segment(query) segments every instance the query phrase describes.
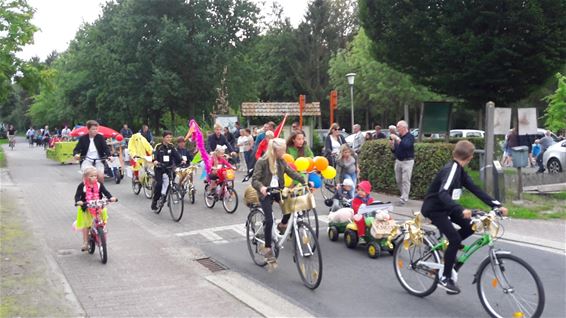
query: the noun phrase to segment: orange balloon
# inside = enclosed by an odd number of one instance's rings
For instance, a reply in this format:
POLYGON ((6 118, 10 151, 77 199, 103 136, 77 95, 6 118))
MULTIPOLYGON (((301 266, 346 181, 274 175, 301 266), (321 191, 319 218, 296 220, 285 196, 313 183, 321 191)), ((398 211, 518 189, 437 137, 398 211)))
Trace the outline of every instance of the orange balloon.
POLYGON ((288 163, 293 163, 294 161, 293 157, 289 154, 287 153, 283 155, 283 159, 288 163))
POLYGON ((320 156, 318 156, 314 158, 314 164, 317 170, 320 171, 324 171, 329 165, 327 158, 320 156))
POLYGON ((313 158, 307 157, 306 157, 309 162, 309 167, 307 168, 307 172, 311 172, 315 168, 315 164, 313 158))

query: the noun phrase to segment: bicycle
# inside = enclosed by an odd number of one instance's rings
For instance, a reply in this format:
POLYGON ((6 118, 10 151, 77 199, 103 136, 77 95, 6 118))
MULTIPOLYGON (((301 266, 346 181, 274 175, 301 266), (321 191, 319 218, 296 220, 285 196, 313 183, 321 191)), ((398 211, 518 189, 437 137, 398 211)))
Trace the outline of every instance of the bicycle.
MULTIPOLYGON (((283 249, 288 238, 294 237, 294 253, 293 260, 296 264, 299 274, 304 285, 310 289, 316 289, 322 281, 323 267, 321 251, 315 232, 309 224, 304 222, 304 218, 303 209, 299 209, 291 213, 289 224, 283 234, 280 235, 274 219, 272 234, 273 239, 272 250, 277 259, 281 249, 283 249)), ((264 211, 258 203, 250 204, 250 212, 247 217, 246 224, 246 239, 249 253, 254 263, 261 267, 267 266, 267 262, 260 251, 265 247, 265 237, 264 233, 265 219, 264 211)), ((268 188, 268 195, 275 196, 280 196, 282 201, 288 200, 292 203, 293 199, 296 199, 306 194, 309 189, 303 186, 292 189, 287 189, 282 192, 277 188, 268 188), (286 191, 291 193, 285 194, 286 191)))
MULTIPOLYGON (((83 205, 83 209, 92 208, 94 209, 94 212, 88 211, 93 217, 93 222, 88 231, 88 254, 94 254, 96 247, 98 247, 100 259, 103 264, 106 264, 108 259, 107 243, 106 230, 106 224, 101 217, 101 214, 103 210, 108 204, 110 201, 105 198, 97 200, 89 200, 83 205)), ((118 201, 116 198, 116 202, 118 201)))
POLYGON ((138 173, 136 177, 135 172, 132 177, 132 189, 134 194, 138 195, 143 187, 144 196, 148 199, 152 199, 153 195, 153 187, 155 182, 154 177, 153 165, 150 165, 151 161, 151 155, 144 159, 137 157, 134 157, 135 165, 140 165, 141 168, 138 168, 138 173), (143 171, 143 174, 139 174, 143 171))
POLYGON ((196 190, 193 182, 195 174, 197 167, 196 165, 191 165, 187 167, 177 168, 175 170, 176 174, 179 179, 179 184, 181 192, 184 197, 187 193, 189 196, 189 200, 191 204, 195 203, 196 190))
MULTIPOLYGON (((489 247, 489 254, 480 264, 474 276, 473 284, 477 284, 477 292, 483 307, 491 317, 540 317, 543 311, 545 302, 544 288, 537 273, 527 262, 509 252, 495 248, 494 243, 503 235, 502 226, 495 218, 503 218, 498 208, 489 212, 473 211, 471 221, 472 227, 476 233, 481 233, 481 237, 469 245, 463 247, 462 254, 458 257, 452 273, 453 280, 457 281, 459 270, 474 253, 485 246, 489 247)), ((437 237, 434 230, 423 230, 421 226, 422 216, 417 212, 415 219, 407 221, 393 231, 388 239, 390 244, 399 229, 401 233, 395 245, 393 255, 394 268, 396 276, 403 288, 413 295, 421 297, 427 296, 434 292, 443 269, 442 254, 448 243, 445 238, 437 237)))
MULTIPOLYGON (((321 188, 321 193, 323 197, 325 200, 333 198, 336 192, 336 188, 337 184, 336 183, 335 178, 331 179, 326 179, 321 176, 322 181, 323 180, 321 188)), ((333 167, 335 167, 336 160, 335 155, 332 155, 332 160, 329 160, 329 165, 333 167)))
POLYGON ((174 167, 167 169, 167 182, 164 181, 162 186, 167 186, 166 192, 160 199, 157 203, 157 210, 155 210, 156 215, 160 213, 166 202, 172 218, 176 223, 180 221, 183 215, 184 209, 184 203, 182 190, 181 190, 179 185, 174 181, 174 167))
POLYGON ((228 169, 224 171, 224 181, 217 184, 217 189, 215 189, 214 194, 210 193, 210 183, 205 180, 205 186, 204 193, 205 205, 209 208, 213 208, 217 201, 222 200, 223 205, 224 209, 227 213, 233 213, 237 210, 238 204, 238 197, 237 193, 234 188, 234 182, 235 174, 232 169, 228 169))
POLYGON ((15 138, 15 136, 8 136, 9 140, 9 146, 11 150, 14 150, 16 141, 15 138))

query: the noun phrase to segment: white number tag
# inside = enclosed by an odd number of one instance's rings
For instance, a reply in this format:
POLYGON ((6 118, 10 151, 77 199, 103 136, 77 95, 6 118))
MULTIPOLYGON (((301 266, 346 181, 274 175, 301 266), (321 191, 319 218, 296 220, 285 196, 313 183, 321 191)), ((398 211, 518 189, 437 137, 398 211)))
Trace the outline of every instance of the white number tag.
POLYGON ((452 195, 452 199, 455 200, 459 200, 462 194, 462 189, 454 189, 452 195))
POLYGON ((169 162, 170 160, 168 155, 164 155, 163 157, 163 161, 165 162, 169 162))
POLYGON ((187 161, 187 156, 183 155, 182 158, 183 161, 187 161))

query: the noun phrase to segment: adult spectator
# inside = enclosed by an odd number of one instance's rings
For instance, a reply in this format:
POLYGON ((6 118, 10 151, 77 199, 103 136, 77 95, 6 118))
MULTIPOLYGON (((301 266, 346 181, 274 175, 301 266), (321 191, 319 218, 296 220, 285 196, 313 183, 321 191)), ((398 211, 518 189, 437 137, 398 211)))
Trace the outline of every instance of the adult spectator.
POLYGON ((304 133, 299 130, 291 133, 291 135, 288 139, 286 143, 287 147, 287 153, 291 155, 295 160, 299 157, 309 157, 313 159, 314 155, 312 151, 306 143, 304 133))
POLYGON ((256 139, 255 138, 254 150, 257 150, 257 148, 260 142, 265 138, 265 134, 267 131, 271 131, 273 132, 275 128, 275 123, 271 121, 263 125, 263 132, 259 133, 256 139))
POLYGON ((61 136, 63 141, 67 141, 70 140, 70 136, 71 130, 67 127, 69 126, 65 125, 61 132, 61 136))
POLYGON ((235 122, 234 126, 235 128, 235 132, 233 134, 234 137, 236 141, 237 141, 237 140, 241 135, 241 129, 242 129, 239 122, 235 122))
POLYGON ((371 141, 373 138, 373 134, 369 132, 368 131, 365 135, 365 141, 371 141))
POLYGON ((517 132, 517 128, 512 128, 509 132, 506 137, 506 144, 505 149, 506 155, 504 163, 504 166, 511 166, 512 164, 512 149, 513 147, 517 147, 519 144, 519 140, 517 132))
POLYGON ((336 161, 336 168, 339 179, 341 185, 345 179, 352 179, 354 186, 350 191, 351 196, 353 199, 355 192, 355 186, 357 182, 360 170, 359 169, 359 164, 357 156, 347 144, 343 144, 340 148, 340 151, 336 161))
POLYGON ((327 136, 325 140, 324 155, 328 160, 333 167, 335 165, 335 161, 340 149, 340 146, 346 142, 344 137, 340 133, 340 129, 338 123, 333 123, 330 128, 327 136))
POLYGON ((382 129, 380 125, 377 125, 374 127, 375 131, 372 135, 372 137, 374 140, 381 139, 385 139, 387 138, 385 134, 385 133, 382 132, 382 129))
POLYGON ((216 123, 214 126, 214 133, 207 137, 207 150, 209 153, 215 150, 218 145, 225 146, 226 146, 229 151, 232 155, 235 151, 232 145, 227 141, 226 137, 222 134, 223 130, 223 128, 220 124, 216 123))
POLYGON ((354 139, 352 145, 352 150, 358 155, 360 151, 362 146, 365 141, 365 139, 364 135, 361 131, 361 126, 358 124, 354 124, 353 129, 354 139))
POLYGON ((234 135, 230 132, 228 127, 225 127, 224 130, 224 136, 225 136, 228 143, 230 143, 235 149, 236 142, 237 140, 234 135))
POLYGON ((404 120, 398 122, 397 129, 399 136, 393 135, 392 140, 390 140, 390 145, 395 157, 395 172, 396 182, 401 194, 399 203, 403 205, 408 202, 410 192, 412 171, 414 164, 414 137, 409 132, 408 125, 404 120))
POLYGON ((540 139, 539 143, 541 148, 541 150, 537 158, 537 163, 539 168, 536 173, 543 173, 545 170, 543 162, 543 156, 545 152, 554 142, 550 134, 550 131, 547 130, 544 137, 540 139))
POLYGON ((398 133, 396 128, 398 128, 394 125, 390 125, 388 128, 390 136, 390 140, 393 140, 394 136, 398 136, 398 133))
POLYGON ((111 154, 105 139, 98 131, 99 123, 93 120, 89 120, 86 124, 88 130, 88 134, 81 136, 78 141, 73 151, 73 154, 76 160, 80 160, 81 169, 84 171, 85 168, 91 166, 97 168, 98 179, 100 183, 104 182, 104 165, 102 160, 108 158, 111 160, 111 154))
POLYGON ((149 129, 148 125, 145 124, 141 127, 143 128, 139 131, 144 138, 150 143, 152 144, 154 143, 153 136, 150 130, 149 129))
POLYGON ((240 129, 240 136, 237 141, 237 146, 239 147, 240 167, 240 171, 247 171, 251 168, 249 164, 249 155, 250 155, 253 143, 253 138, 251 137, 251 133, 249 129, 240 129), (244 169, 244 163, 245 162, 246 166, 244 169))
POLYGON ((518 144, 521 146, 526 146, 528 147, 529 165, 531 167, 535 166, 532 163, 532 149, 534 140, 533 135, 518 135, 518 144))
POLYGON ((129 128, 127 124, 124 124, 122 129, 120 130, 120 134, 125 138, 123 139, 128 139, 132 137, 133 133, 131 129, 129 128))

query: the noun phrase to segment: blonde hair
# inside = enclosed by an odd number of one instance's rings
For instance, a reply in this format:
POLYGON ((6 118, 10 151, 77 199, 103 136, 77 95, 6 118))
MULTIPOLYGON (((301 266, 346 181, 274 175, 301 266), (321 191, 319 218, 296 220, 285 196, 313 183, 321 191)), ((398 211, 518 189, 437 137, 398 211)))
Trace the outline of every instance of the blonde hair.
POLYGON ((347 143, 345 143, 340 146, 339 151, 337 158, 337 160, 341 160, 343 156, 344 151, 350 151, 350 154, 353 155, 353 152, 351 148, 347 143))
POLYGON ((286 144, 284 139, 280 138, 274 138, 269 141, 268 147, 266 153, 266 155, 269 165, 270 172, 274 175, 277 173, 277 167, 276 165, 277 161, 277 157, 276 150, 279 149, 286 149, 286 144))
POLYGON ((214 129, 221 128, 219 129, 223 129, 223 126, 221 124, 217 123, 215 124, 214 125, 214 129))
POLYGON ((88 177, 90 173, 94 172, 96 175, 98 172, 96 168, 92 166, 87 166, 89 167, 85 167, 83 171, 83 177, 86 178, 88 177))

